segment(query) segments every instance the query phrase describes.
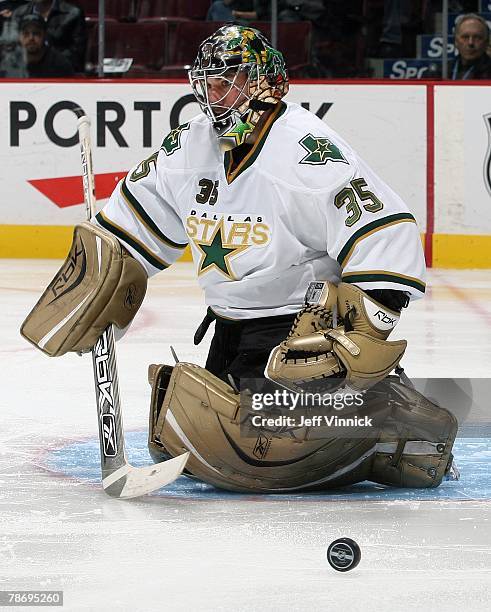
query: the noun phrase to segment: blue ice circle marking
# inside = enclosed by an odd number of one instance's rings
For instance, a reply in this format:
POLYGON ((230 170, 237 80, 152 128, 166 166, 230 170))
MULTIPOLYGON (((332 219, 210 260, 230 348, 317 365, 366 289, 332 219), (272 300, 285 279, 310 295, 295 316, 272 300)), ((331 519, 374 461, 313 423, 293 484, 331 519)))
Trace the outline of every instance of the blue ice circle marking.
MULTIPOLYGON (((377 501, 396 501, 491 500, 491 437, 458 438, 455 443, 453 453, 462 478, 458 481, 444 481, 438 488, 420 489, 399 489, 370 482, 365 482, 334 490, 322 492, 293 492, 286 494, 263 494, 264 498, 280 500, 377 501)), ((99 445, 98 438, 69 443, 61 448, 48 452, 43 461, 44 467, 53 472, 100 486, 101 480, 99 445)), ((167 498, 200 499, 215 500, 251 496, 245 493, 236 493, 218 489, 205 483, 183 477, 152 495, 167 498)), ((152 461, 147 450, 147 435, 145 431, 125 432, 128 459, 132 465, 138 466, 151 465, 152 461)))

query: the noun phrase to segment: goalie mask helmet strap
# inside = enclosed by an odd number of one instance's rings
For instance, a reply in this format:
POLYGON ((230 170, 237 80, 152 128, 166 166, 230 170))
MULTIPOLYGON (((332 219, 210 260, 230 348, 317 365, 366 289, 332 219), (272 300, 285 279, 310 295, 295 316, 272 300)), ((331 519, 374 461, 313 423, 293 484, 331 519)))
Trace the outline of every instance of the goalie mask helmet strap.
POLYGON ((283 55, 270 44, 263 34, 253 28, 235 25, 227 25, 222 27, 200 45, 197 57, 192 68, 189 72, 189 79, 195 96, 202 110, 211 121, 216 134, 225 148, 232 148, 246 142, 263 114, 274 106, 288 91, 288 77, 283 55), (209 97, 214 79, 219 79, 223 92, 219 97, 209 97))

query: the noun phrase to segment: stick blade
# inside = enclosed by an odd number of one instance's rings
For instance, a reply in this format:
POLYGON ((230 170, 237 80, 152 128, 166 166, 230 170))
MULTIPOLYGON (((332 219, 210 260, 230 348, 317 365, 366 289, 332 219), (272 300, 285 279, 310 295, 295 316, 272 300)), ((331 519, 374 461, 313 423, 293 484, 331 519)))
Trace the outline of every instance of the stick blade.
POLYGON ((105 493, 112 497, 122 499, 127 499, 142 496, 157 490, 175 481, 182 474, 190 453, 187 452, 174 458, 160 463, 138 468, 132 467, 128 463, 102 479, 103 486, 105 493))

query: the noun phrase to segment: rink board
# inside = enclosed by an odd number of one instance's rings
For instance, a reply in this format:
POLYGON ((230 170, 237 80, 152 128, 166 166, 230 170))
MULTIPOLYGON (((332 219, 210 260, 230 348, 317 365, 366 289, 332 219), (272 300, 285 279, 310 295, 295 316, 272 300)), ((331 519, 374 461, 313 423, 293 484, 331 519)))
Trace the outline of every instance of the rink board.
MULTIPOLYGON (((258 499, 274 499, 288 501, 295 500, 356 501, 369 500, 373 501, 476 500, 491 500, 491 474, 489 468, 489 463, 491 456, 491 437, 468 437, 456 439, 453 453, 462 478, 458 481, 444 481, 437 489, 398 489, 368 482, 323 493, 313 493, 297 492, 285 494, 250 494, 229 492, 183 477, 167 487, 153 494, 165 498, 174 498, 210 500, 233 498, 258 499)), ((57 449, 48 451, 38 464, 42 468, 47 470, 57 476, 69 477, 82 482, 102 488, 100 472, 99 441, 95 439, 85 441, 77 441, 57 449)), ((148 453, 146 431, 128 432, 126 437, 128 460, 135 466, 147 465, 152 463, 148 453)), ((486 427, 485 434, 490 433, 486 427)))
MULTIPOLYGON (((103 82, 0 82, 0 131, 5 137, 0 143, 0 158, 2 162, 0 216, 0 225, 71 226, 84 216, 79 147, 77 139, 76 117, 71 108, 79 105, 91 119, 93 158, 98 205, 103 205, 118 182, 131 168, 158 149, 168 131, 201 112, 187 83, 129 82, 120 80, 103 82)), ((292 84, 287 100, 309 109, 338 132, 409 205, 424 232, 426 215, 426 89, 420 85, 328 84, 292 84)))
MULTIPOLYGON (((491 114, 489 104, 490 86, 474 83, 393 81, 343 82, 301 82, 292 84, 288 99, 309 109, 338 132, 407 203, 427 237, 425 242, 427 262, 437 267, 491 268, 491 114)), ((0 217, 0 257, 63 258, 69 247, 72 226, 84 217, 74 106, 81 106, 92 120, 93 148, 97 199, 102 207, 118 182, 133 165, 159 148, 163 136, 172 128, 196 115, 199 110, 187 83, 121 80, 41 82, 33 80, 18 82, 4 80, 0 85, 0 130, 4 137, 0 144, 0 158, 2 162, 0 217)))

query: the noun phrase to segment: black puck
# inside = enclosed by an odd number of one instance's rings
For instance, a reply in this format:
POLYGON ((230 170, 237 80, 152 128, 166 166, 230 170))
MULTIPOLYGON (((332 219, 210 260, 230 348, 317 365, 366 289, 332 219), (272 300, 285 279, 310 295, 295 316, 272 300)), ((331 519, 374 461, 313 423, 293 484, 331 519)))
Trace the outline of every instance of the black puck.
POLYGON ((341 538, 332 542, 327 549, 327 559, 330 565, 336 570, 342 572, 350 571, 357 566, 361 558, 361 552, 360 548, 356 542, 349 538, 341 538))

